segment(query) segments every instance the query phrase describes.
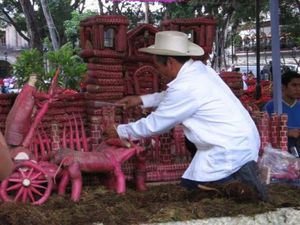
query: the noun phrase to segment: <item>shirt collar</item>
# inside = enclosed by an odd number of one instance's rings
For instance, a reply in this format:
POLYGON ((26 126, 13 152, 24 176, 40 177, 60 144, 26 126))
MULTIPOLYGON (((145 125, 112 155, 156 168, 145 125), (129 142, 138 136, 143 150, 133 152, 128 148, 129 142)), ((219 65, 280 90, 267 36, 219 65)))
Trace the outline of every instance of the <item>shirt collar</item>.
POLYGON ((183 65, 180 69, 175 79, 168 83, 167 85, 168 87, 172 85, 172 84, 176 82, 176 80, 178 80, 182 75, 183 74, 184 74, 188 67, 189 68, 193 63, 195 61, 191 59, 189 60, 183 64, 183 65))
POLYGON ((295 106, 297 102, 296 98, 292 104, 288 104, 287 102, 282 99, 283 103, 289 107, 291 108, 295 106))

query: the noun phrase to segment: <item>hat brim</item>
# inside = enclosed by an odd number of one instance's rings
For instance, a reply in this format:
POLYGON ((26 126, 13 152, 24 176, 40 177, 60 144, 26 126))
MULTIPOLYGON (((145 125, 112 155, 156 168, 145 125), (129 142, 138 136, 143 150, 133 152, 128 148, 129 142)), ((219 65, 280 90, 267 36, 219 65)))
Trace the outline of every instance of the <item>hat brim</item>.
POLYGON ((144 48, 140 48, 139 51, 142 52, 150 54, 159 55, 178 56, 200 56, 204 55, 204 51, 203 48, 191 42, 189 42, 188 45, 188 51, 183 53, 184 52, 172 51, 174 50, 161 49, 155 48, 155 45, 152 45, 148 47, 144 48))

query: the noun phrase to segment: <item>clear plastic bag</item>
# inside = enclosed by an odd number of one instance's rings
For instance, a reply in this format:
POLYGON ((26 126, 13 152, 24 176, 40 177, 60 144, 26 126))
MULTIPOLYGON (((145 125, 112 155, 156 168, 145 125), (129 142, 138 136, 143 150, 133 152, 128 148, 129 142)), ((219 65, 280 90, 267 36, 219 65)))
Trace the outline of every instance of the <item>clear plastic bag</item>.
POLYGON ((270 174, 268 175, 272 178, 283 179, 295 179, 300 178, 300 173, 299 169, 300 159, 296 157, 288 152, 273 148, 269 145, 264 149, 264 153, 263 154, 260 158, 258 162, 258 165, 261 170, 262 171, 267 169, 268 170, 270 174))

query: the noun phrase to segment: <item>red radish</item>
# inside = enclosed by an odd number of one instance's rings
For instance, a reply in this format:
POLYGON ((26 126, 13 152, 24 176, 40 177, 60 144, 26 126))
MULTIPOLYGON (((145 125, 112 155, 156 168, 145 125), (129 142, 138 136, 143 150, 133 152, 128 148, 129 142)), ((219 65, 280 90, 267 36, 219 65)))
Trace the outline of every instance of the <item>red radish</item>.
MULTIPOLYGON (((48 109, 50 103, 54 101, 54 97, 55 91, 57 88, 57 84, 58 76, 60 71, 61 70, 57 69, 55 75, 52 80, 51 85, 48 92, 49 96, 49 99, 44 103, 42 107, 38 112, 32 124, 31 125, 29 130, 25 138, 22 143, 23 146, 25 147, 29 147, 35 131, 38 125, 41 121, 43 117, 46 113, 48 109)), ((18 109, 20 109, 19 107, 18 109)))
MULTIPOLYGON (((52 155, 52 161, 57 164, 61 164, 65 167, 67 172, 64 172, 62 180, 59 186, 59 193, 61 194, 65 193, 65 190, 69 180, 70 179, 72 183, 72 192, 71 197, 74 202, 79 200, 82 187, 82 181, 81 172, 96 172, 107 173, 113 175, 115 179, 114 189, 120 194, 124 193, 126 188, 125 176, 121 169, 121 165, 130 158, 135 155, 139 155, 144 149, 138 146, 134 146, 131 148, 118 148, 114 146, 110 146, 104 143, 99 146, 98 151, 94 152, 89 152, 73 151, 68 149, 60 150, 52 155)), ((138 190, 145 190, 145 174, 140 172, 138 183, 138 190)), ((138 159, 139 166, 136 168, 144 170, 145 166, 143 165, 144 161, 138 159)))
POLYGON ((35 87, 28 84, 26 84, 18 95, 15 101, 13 106, 8 114, 6 121, 5 132, 5 138, 6 142, 10 145, 17 146, 21 144, 25 137, 30 127, 32 113, 34 105, 34 98, 33 96, 36 89, 35 87))

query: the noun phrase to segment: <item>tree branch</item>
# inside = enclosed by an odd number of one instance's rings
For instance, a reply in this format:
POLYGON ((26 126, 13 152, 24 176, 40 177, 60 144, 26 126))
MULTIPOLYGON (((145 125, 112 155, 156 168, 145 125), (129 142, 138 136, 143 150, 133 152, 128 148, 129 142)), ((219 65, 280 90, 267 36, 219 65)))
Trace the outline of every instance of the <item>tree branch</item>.
MULTIPOLYGON (((30 41, 29 37, 24 34, 21 29, 18 25, 9 15, 4 9, 0 10, 2 11, 2 13, 6 16, 7 20, 6 22, 9 24, 11 24, 16 30, 19 35, 24 39, 29 42, 30 41)), ((3 18, 1 19, 5 21, 3 18)))

